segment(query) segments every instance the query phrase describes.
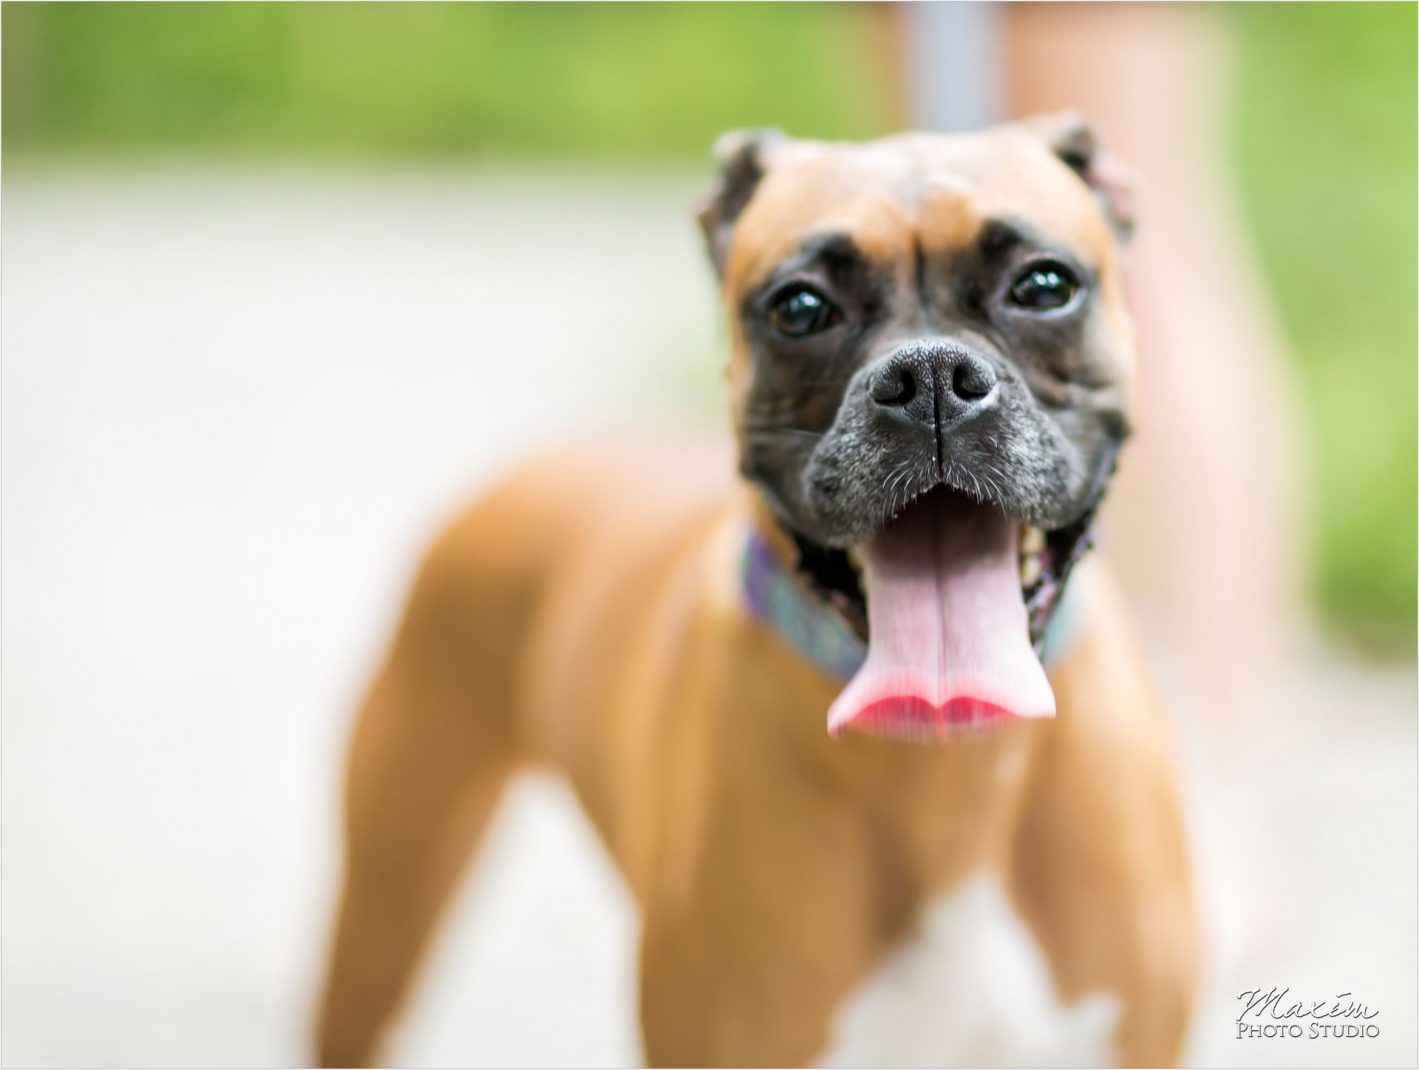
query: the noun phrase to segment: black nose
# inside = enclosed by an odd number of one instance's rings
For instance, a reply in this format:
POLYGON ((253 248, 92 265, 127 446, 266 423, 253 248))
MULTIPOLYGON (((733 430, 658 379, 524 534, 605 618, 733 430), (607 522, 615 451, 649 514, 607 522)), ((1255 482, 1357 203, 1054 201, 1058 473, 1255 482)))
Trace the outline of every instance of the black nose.
POLYGON ((997 378, 989 363, 960 346, 942 342, 918 342, 901 347, 888 356, 868 378, 868 396, 876 406, 899 413, 916 422, 945 429, 968 418, 983 409, 995 391, 997 378))

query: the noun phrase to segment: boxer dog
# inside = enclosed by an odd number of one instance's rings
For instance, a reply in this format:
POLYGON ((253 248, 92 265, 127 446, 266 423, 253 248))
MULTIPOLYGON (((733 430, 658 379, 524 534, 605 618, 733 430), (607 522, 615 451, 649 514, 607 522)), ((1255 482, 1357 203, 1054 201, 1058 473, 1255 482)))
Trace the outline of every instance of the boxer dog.
POLYGON ((739 464, 660 443, 607 444, 556 453, 518 472, 455 523, 432 547, 354 735, 346 795, 347 869, 318 1038, 325 1064, 370 1062, 440 911, 513 769, 538 762, 565 772, 640 908, 640 1020, 650 1064, 711 1066, 1173 1063, 1179 1052, 1195 977, 1195 923, 1167 724, 1118 596, 1099 561, 1081 558, 1126 430, 1126 392, 1134 357, 1117 247, 1130 222, 1127 194, 1083 121, 1066 115, 965 135, 909 134, 858 145, 795 141, 770 132, 728 136, 719 145, 720 180, 699 213, 730 320, 729 388, 739 464))

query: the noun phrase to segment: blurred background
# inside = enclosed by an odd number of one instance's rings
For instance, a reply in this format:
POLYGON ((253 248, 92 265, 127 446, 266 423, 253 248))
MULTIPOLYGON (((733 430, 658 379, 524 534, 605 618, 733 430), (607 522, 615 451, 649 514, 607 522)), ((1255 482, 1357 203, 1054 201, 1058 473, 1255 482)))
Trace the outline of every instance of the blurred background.
MULTIPOLYGON (((1413 1065, 1415 1054, 1416 8, 1403 4, 1127 5, 4 4, 3 10, 4 1049, 7 1065, 286 1065, 303 1062, 338 870, 337 785, 350 716, 387 638, 419 552, 439 523, 531 448, 571 432, 610 433, 631 419, 723 425, 723 329, 689 207, 709 175, 708 146, 722 129, 775 124, 797 136, 860 139, 911 126, 964 127, 1068 105, 1086 109, 1137 179, 1140 221, 1132 282, 1140 336, 1139 432, 1113 496, 1106 534, 1175 709, 1209 940, 1208 978, 1187 1055, 1197 1065, 1413 1065), (1327 995, 1350 990, 1381 1011, 1382 1037, 1354 1043, 1232 1040, 1236 992, 1259 983, 1327 995)), ((514 790, 462 893, 390 1055, 402 1065, 619 1065, 639 1061, 633 1010, 635 919, 616 874, 559 785, 531 779, 514 790)))

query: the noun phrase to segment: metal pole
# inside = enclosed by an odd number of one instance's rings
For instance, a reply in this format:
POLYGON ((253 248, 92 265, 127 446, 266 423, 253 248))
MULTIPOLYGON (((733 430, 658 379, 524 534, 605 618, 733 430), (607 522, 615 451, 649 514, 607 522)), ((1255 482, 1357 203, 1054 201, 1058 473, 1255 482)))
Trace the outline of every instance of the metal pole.
POLYGON ((1003 14, 998 4, 989 0, 941 0, 901 4, 909 106, 913 123, 920 128, 947 131, 971 130, 1000 121, 1006 113, 1003 36, 1003 14))

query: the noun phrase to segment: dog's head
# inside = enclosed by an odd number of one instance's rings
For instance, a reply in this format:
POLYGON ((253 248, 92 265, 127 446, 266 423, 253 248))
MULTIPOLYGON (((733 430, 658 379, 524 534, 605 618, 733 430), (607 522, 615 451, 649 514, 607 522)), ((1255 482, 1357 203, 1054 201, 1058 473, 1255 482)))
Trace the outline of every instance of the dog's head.
MULTIPOLYGON (((865 638, 871 633, 869 665, 891 629, 894 643, 940 647, 931 656, 1005 642, 996 634, 956 640, 921 636, 932 597, 949 633, 983 596, 985 565, 1009 552, 1026 642, 1038 644, 1113 468, 1127 425, 1124 400, 1133 347, 1118 263, 1118 244, 1131 222, 1127 192, 1082 119, 1062 115, 968 135, 907 134, 858 145, 795 141, 771 131, 726 135, 716 147, 721 176, 699 214, 729 311, 732 353, 728 370, 741 467, 798 548, 800 569, 865 638), (922 570, 976 575, 957 592, 943 579, 912 608, 891 592, 892 577, 922 580, 922 570)), ((978 702, 947 711, 961 689, 938 675, 922 701, 936 710, 926 721, 976 721, 993 710, 1026 714, 1008 693, 972 684, 978 702)), ((924 714, 896 708, 872 716, 919 734, 924 714)), ((842 722, 865 726, 858 710, 842 722)))

